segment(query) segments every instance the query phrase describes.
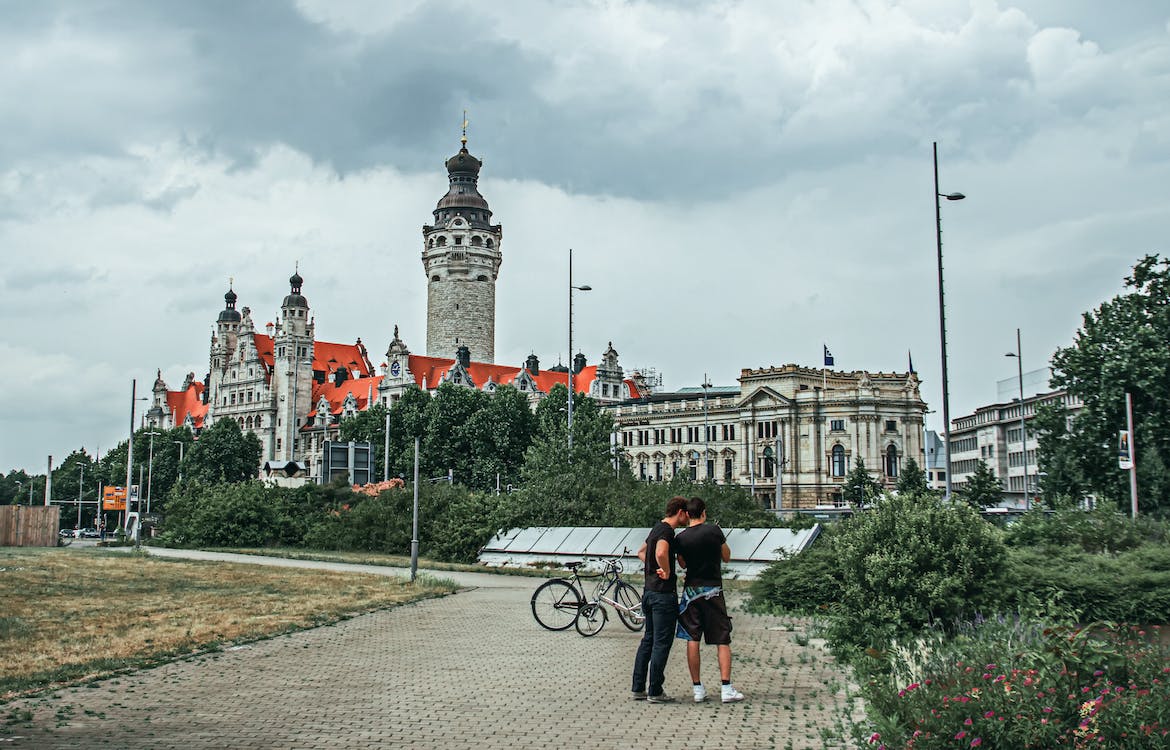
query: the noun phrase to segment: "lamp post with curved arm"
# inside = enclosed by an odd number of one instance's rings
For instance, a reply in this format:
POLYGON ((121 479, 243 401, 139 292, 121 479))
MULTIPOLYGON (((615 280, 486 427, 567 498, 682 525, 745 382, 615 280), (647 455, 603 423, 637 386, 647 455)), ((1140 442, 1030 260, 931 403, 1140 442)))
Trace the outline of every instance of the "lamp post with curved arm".
POLYGON ((965 196, 961 193, 942 194, 939 189, 938 168, 938 156, 937 141, 933 145, 934 165, 934 186, 936 213, 937 265, 940 332, 941 366, 943 397, 944 443, 946 455, 945 499, 949 501, 952 495, 952 483, 949 406, 949 391, 947 361, 944 285, 942 251, 941 208, 940 197, 950 201, 964 200, 965 196))
POLYGON ((572 319, 573 309, 573 294, 574 290, 585 292, 591 291, 592 287, 588 285, 574 286, 572 275, 572 251, 570 247, 569 252, 568 310, 568 377, 567 444, 570 452, 569 459, 570 461, 573 444, 572 417, 573 413, 574 387, 574 370, 572 337, 573 333, 572 319))

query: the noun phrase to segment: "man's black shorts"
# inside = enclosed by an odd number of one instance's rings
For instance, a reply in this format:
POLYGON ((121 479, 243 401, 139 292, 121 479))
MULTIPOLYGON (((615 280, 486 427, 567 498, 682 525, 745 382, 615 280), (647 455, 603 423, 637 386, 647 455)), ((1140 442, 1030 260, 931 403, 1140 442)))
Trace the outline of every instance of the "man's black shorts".
POLYGON ((732 630, 732 623, 727 611, 723 593, 721 592, 711 598, 698 598, 690 601, 685 609, 679 616, 679 624, 685 630, 692 640, 697 642, 702 637, 708 645, 730 645, 730 638, 732 630))

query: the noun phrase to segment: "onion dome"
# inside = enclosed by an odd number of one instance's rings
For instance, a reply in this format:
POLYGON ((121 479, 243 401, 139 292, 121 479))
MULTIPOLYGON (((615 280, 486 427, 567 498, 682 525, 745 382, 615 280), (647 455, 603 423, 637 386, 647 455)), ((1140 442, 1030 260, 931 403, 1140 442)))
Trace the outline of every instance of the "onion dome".
POLYGON ((285 297, 281 307, 286 308, 292 307, 308 309, 309 306, 307 300, 301 293, 301 289, 304 279, 296 272, 289 278, 290 287, 290 294, 285 297))
POLYGON ((230 287, 228 291, 224 296, 225 304, 225 309, 219 313, 218 322, 232 322, 236 323, 240 322, 242 318, 240 312, 234 309, 238 298, 235 292, 230 287))

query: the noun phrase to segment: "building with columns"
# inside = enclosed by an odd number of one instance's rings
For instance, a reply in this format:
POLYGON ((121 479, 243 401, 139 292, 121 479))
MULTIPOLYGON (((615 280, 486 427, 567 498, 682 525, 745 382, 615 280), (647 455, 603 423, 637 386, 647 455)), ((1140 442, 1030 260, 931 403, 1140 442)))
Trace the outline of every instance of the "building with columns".
MULTIPOLYGON (((375 368, 361 339, 351 344, 318 340, 314 315, 303 289, 306 279, 294 271, 277 320, 258 331, 249 307, 237 308, 238 296, 233 287, 226 292, 210 344, 208 374, 200 381, 190 372, 179 389, 171 391, 159 371, 145 423, 166 428, 185 425, 195 433, 217 420, 232 419, 261 440, 263 462, 275 465, 300 464, 310 479, 320 478, 324 441, 338 439, 340 421, 378 404, 391 405, 410 387, 433 391, 445 383, 492 392, 505 383, 519 389, 535 405, 557 383, 568 385, 568 367, 542 368, 535 353, 516 365, 495 364, 495 285, 501 261, 502 227, 491 223, 492 213, 476 185, 482 162, 468 152, 464 136, 459 152, 445 162, 450 187, 433 212, 434 224, 424 226, 422 262, 428 285, 426 356, 412 353, 395 326, 380 367, 375 368)), ((606 404, 641 397, 647 389, 635 372, 627 378, 611 343, 596 365, 589 365, 583 352, 573 356, 574 388, 606 404)))
POLYGON ((615 420, 615 445, 623 453, 636 476, 647 481, 668 481, 681 471, 696 479, 748 487, 768 508, 787 509, 844 507, 843 483, 858 456, 881 486, 892 489, 907 457, 924 464, 923 418, 926 410, 916 374, 824 371, 791 364, 775 367, 741 370, 738 386, 689 388, 669 393, 655 393, 608 407, 615 420))

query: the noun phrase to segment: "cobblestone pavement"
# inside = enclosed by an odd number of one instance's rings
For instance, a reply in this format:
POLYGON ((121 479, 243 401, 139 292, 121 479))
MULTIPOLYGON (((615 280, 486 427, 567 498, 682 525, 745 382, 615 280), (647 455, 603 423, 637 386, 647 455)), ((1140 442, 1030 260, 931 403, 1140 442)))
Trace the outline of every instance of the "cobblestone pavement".
POLYGON ((801 647, 788 622, 735 611, 734 682, 748 697, 742 704, 718 703, 718 674, 713 647, 704 647, 703 677, 717 700, 697 705, 691 701, 684 649, 677 642, 667 669, 666 692, 688 700, 659 706, 629 700, 630 668, 640 634, 628 632, 614 616, 600 635, 586 640, 574 631, 552 632, 541 629, 531 617, 528 601, 540 579, 470 573, 493 583, 451 596, 366 615, 331 626, 300 632, 0 706, 0 748, 507 748, 583 747, 604 748, 816 748, 845 746, 830 737, 843 710, 846 676, 816 642, 801 647))

